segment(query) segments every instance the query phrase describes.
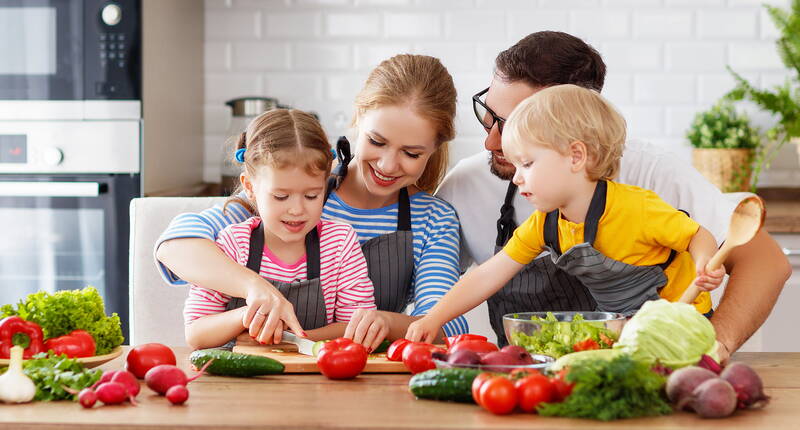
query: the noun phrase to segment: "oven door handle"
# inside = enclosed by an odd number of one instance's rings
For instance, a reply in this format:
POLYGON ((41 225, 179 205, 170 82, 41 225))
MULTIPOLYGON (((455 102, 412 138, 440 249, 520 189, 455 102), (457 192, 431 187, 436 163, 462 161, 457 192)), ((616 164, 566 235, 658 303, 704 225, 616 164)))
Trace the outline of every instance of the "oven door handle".
POLYGON ((7 182, 0 182, 0 197, 97 197, 106 190, 104 184, 96 182, 22 182, 11 181, 7 182))

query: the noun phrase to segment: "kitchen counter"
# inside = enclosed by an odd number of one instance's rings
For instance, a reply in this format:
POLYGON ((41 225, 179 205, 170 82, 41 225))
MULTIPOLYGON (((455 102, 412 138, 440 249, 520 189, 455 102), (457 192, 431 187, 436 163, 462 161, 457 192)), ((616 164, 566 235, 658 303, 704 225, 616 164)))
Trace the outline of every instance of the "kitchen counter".
POLYGON ((773 234, 778 233, 800 233, 800 188, 764 188, 758 190, 758 195, 762 197, 765 201, 767 210, 765 223, 765 227, 767 231, 773 234))
MULTIPOLYGON (((507 416, 495 416, 474 405, 440 402, 414 399, 407 389, 408 375, 363 375, 351 381, 330 381, 320 375, 280 375, 256 378, 236 378, 205 376, 190 384, 190 398, 184 406, 171 406, 165 398, 157 396, 144 385, 137 399, 140 405, 99 406, 87 411, 73 402, 41 402, 22 405, 0 405, 0 427, 19 429, 101 429, 106 430, 156 428, 167 429, 250 428, 425 429, 442 428, 543 429, 572 427, 595 428, 645 428, 658 429, 689 428, 695 430, 725 428, 784 428, 798 425, 800 398, 800 353, 737 353, 733 359, 747 363, 754 367, 764 380, 767 394, 774 399, 764 410, 740 411, 727 419, 705 420, 688 413, 676 413, 670 416, 616 421, 610 423, 560 418, 542 418, 535 415, 518 413, 507 416)), ((191 369, 186 359, 189 348, 175 348, 179 364, 185 371, 191 369)), ((119 369, 124 365, 124 355, 100 368, 119 369)))

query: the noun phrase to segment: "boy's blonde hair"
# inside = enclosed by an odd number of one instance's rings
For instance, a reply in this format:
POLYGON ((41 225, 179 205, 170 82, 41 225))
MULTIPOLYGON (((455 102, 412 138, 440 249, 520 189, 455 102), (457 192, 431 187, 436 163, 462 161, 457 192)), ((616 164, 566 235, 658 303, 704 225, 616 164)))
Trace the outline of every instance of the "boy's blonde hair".
POLYGON ((579 141, 586 145, 589 160, 586 170, 590 180, 612 179, 617 176, 626 138, 626 123, 621 114, 604 98, 596 91, 570 84, 564 84, 546 88, 525 99, 514 109, 503 128, 502 139, 503 150, 506 156, 512 159, 522 150, 523 146, 533 144, 549 147, 566 156, 571 143, 579 141))
MULTIPOLYGON (((267 165, 277 168, 301 167, 311 175, 319 174, 325 178, 330 174, 333 157, 330 144, 324 131, 318 120, 308 113, 294 109, 275 109, 263 113, 250 122, 245 132, 236 136, 236 150, 245 149, 242 166, 243 172, 252 177, 260 167, 267 165)), ((244 189, 241 183, 236 190, 224 205, 223 211, 233 202, 239 203, 252 213, 257 214, 256 204, 237 196, 244 189)))

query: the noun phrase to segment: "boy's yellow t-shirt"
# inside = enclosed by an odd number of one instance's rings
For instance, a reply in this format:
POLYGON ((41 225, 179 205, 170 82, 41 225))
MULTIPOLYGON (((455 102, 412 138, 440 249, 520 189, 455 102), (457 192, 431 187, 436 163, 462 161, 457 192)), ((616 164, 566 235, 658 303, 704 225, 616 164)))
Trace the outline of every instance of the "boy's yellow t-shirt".
MULTIPOLYGON (((631 265, 642 266, 662 264, 667 260, 672 249, 679 252, 665 272, 669 282, 658 292, 660 296, 672 302, 678 301, 684 291, 696 277, 695 263, 686 249, 699 228, 699 224, 664 201, 654 192, 630 185, 608 181, 605 211, 598 222, 598 231, 593 246, 607 257, 631 265)), ((546 214, 537 210, 522 224, 518 227, 504 249, 509 256, 520 264, 528 264, 544 250, 544 225, 546 214)), ((562 253, 574 246, 584 242, 584 223, 574 223, 559 217, 558 224, 558 235, 562 253)), ((693 303, 700 313, 707 313, 711 308, 710 294, 703 291, 693 303)))

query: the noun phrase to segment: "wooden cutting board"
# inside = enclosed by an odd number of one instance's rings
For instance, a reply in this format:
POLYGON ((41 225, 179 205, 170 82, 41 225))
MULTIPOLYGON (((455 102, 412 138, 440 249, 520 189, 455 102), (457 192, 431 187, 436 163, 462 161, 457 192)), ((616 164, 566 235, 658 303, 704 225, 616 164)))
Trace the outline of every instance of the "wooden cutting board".
MULTIPOLYGON (((237 337, 237 343, 232 352, 269 357, 283 363, 285 367, 284 373, 320 373, 316 363, 316 357, 301 354, 297 352, 297 346, 293 344, 263 345, 256 342, 246 333, 237 337)), ((402 362, 389 361, 384 354, 370 354, 366 365, 362 373, 409 373, 405 366, 402 362)))

